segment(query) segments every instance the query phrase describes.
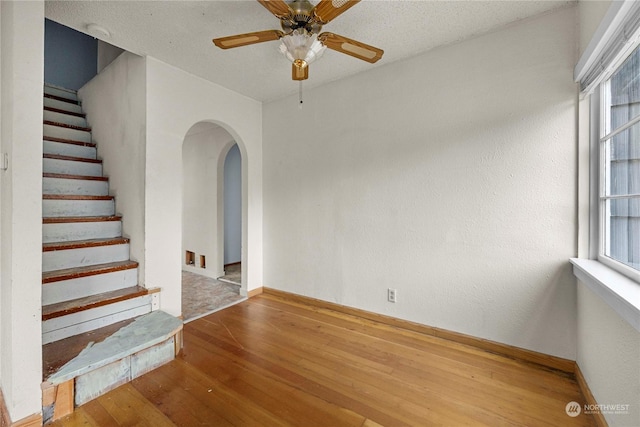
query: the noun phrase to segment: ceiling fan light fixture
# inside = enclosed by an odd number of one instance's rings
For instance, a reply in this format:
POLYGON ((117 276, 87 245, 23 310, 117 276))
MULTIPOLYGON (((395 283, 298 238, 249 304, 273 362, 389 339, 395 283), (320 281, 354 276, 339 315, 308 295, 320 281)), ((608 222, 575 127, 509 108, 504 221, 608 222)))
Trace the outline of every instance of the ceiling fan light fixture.
POLYGON ((298 61, 302 61, 307 65, 320 58, 326 49, 326 46, 318 40, 317 34, 311 34, 307 31, 303 29, 297 29, 281 38, 280 51, 289 61, 295 64, 298 61))

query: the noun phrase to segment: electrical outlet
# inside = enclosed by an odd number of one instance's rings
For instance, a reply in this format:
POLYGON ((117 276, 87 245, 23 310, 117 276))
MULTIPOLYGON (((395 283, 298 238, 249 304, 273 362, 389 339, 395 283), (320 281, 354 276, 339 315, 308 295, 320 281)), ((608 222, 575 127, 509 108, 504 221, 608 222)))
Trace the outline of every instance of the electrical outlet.
POLYGON ((397 292, 397 291, 398 290, 389 288, 388 291, 388 301, 394 303, 396 302, 397 292))

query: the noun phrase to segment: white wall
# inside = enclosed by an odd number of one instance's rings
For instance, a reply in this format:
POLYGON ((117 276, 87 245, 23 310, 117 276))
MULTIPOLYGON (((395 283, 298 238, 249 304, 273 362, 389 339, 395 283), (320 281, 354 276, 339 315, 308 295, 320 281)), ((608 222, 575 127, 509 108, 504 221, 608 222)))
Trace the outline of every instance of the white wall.
POLYGON ((123 236, 130 238, 130 251, 131 259, 139 263, 138 275, 140 285, 145 285, 144 210, 146 123, 146 59, 128 52, 120 56, 81 89, 79 93, 88 122, 92 129, 92 137, 98 148, 98 156, 103 159, 103 172, 109 179, 109 192, 115 197, 117 213, 123 215, 123 236))
POLYGON ((579 45, 580 55, 584 52, 597 28, 600 24, 612 2, 612 0, 580 0, 578 4, 579 30, 579 45))
POLYGON ((578 337, 577 362, 597 402, 603 405, 629 405, 629 412, 620 414, 610 413, 604 414, 609 426, 640 426, 640 334, 605 302, 582 283, 578 281, 578 337))
POLYGON ((243 294, 262 285, 262 105, 256 101, 182 71, 152 58, 147 58, 147 132, 145 214, 146 280, 147 286, 159 286, 163 287, 162 308, 173 315, 180 315, 180 286, 183 255, 182 250, 182 145, 186 134, 193 124, 205 121, 215 122, 225 128, 239 145, 243 161, 243 246, 242 263, 246 268, 241 289, 243 294))
MULTIPOLYGON (((602 299, 596 295, 582 282, 578 281, 577 298, 577 362, 598 404, 630 404, 629 412, 625 414, 604 414, 609 426, 640 426, 640 334, 618 314, 602 299)), ((584 51, 605 14, 611 2, 581 1, 579 5, 580 27, 580 53, 584 51)), ((586 190, 589 186, 588 99, 580 103, 581 112, 580 119, 585 141, 581 145, 580 167, 581 171, 580 178, 582 185, 586 190)), ((588 199, 589 195, 587 190, 581 199, 581 228, 588 236, 589 222, 588 212, 589 206, 588 199)), ((581 256, 587 256, 588 250, 583 250, 581 256)), ((587 235, 583 241, 588 242, 587 235)))
POLYGON ((2 121, 0 151, 9 155, 9 169, 1 172, 1 217, 0 304, 0 331, 1 387, 11 419, 15 421, 41 412, 41 393, 40 384, 42 380, 41 339, 41 310, 42 198, 42 149, 44 4, 40 1, 27 2, 0 2, 1 115, 2 121))
POLYGON ((295 96, 264 105, 264 285, 288 291, 571 359, 575 359, 575 283, 568 260, 576 250, 576 136, 575 132, 576 88, 572 80, 576 42, 576 8, 566 8, 498 31, 305 92, 304 110, 299 110, 295 96), (387 303, 387 288, 397 288, 398 303, 387 303))
POLYGON ((118 47, 112 45, 104 41, 98 40, 97 43, 97 72, 99 73, 110 64, 121 54, 125 51, 118 47))
POLYGON ((190 130, 184 140, 182 152, 183 172, 183 209, 182 244, 183 264, 185 260, 185 251, 191 251, 196 254, 195 265, 191 266, 184 264, 183 269, 194 273, 216 278, 224 275, 223 263, 224 251, 222 236, 222 219, 219 214, 219 206, 222 202, 219 179, 220 171, 226 154, 234 143, 233 139, 227 130, 207 122, 194 125, 190 130), (206 265, 204 270, 200 263, 200 255, 206 255, 206 265))

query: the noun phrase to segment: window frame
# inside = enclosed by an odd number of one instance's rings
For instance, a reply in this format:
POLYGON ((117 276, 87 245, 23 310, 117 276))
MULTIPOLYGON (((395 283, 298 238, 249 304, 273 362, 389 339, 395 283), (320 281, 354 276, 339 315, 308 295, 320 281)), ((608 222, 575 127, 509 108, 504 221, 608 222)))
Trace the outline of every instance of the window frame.
MULTIPOLYGON (((590 225, 589 254, 591 259, 596 259, 603 264, 640 284, 640 271, 634 268, 605 255, 609 236, 606 232, 607 228, 606 202, 608 198, 606 194, 607 153, 605 147, 606 141, 612 138, 618 129, 605 133, 607 120, 609 120, 610 113, 606 93, 612 77, 620 68, 626 59, 638 49, 640 49, 640 40, 636 40, 616 62, 607 73, 591 94, 590 105, 590 197, 590 225)), ((635 122, 630 126, 638 123, 639 115, 627 123, 635 122)))

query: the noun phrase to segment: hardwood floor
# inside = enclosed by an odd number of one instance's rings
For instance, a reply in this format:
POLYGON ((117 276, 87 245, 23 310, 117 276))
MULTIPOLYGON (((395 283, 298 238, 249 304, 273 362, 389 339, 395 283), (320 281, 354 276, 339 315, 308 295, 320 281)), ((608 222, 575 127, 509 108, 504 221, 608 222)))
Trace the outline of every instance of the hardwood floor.
POLYGON ((483 351, 479 349, 337 312, 309 306, 269 294, 262 294, 244 302, 186 324, 184 330, 184 351, 176 360, 78 408, 72 415, 56 422, 53 426, 227 426, 238 425, 261 426, 427 426, 431 425, 542 426, 594 426, 591 415, 568 416, 564 410, 569 401, 585 402, 573 375, 483 351))

